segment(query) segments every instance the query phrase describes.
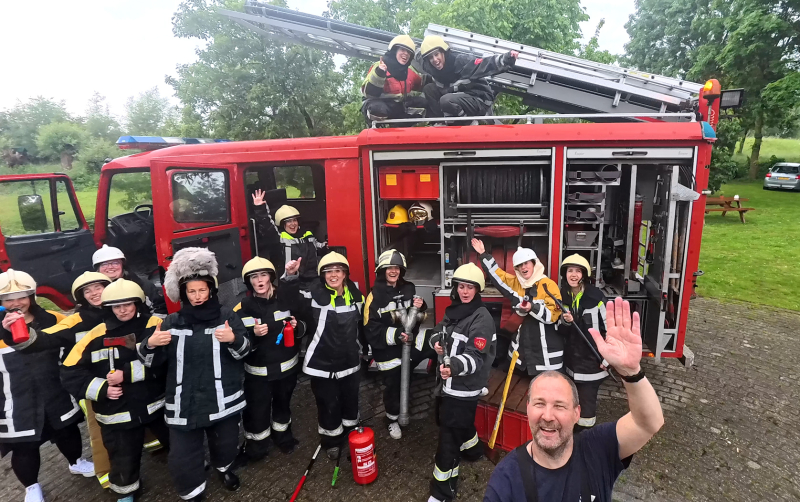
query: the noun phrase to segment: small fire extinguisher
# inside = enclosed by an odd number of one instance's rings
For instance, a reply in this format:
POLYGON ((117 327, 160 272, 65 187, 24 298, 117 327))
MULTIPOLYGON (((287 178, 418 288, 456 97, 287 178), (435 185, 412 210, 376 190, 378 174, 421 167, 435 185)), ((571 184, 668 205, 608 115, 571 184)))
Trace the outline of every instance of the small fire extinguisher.
POLYGON ((348 440, 354 479, 357 484, 365 485, 371 483, 376 479, 378 474, 377 459, 375 454, 374 433, 372 429, 368 427, 358 427, 349 434, 348 440))
POLYGON ((283 339, 285 347, 293 347, 295 342, 294 337, 294 329, 289 321, 286 321, 284 326, 283 333, 283 339))
MULTIPOLYGON (((25 321, 24 317, 20 317, 10 326, 13 339, 14 344, 26 343, 29 339, 29 330, 25 321)), ((9 311, 10 312, 20 312, 17 308, 9 311)))

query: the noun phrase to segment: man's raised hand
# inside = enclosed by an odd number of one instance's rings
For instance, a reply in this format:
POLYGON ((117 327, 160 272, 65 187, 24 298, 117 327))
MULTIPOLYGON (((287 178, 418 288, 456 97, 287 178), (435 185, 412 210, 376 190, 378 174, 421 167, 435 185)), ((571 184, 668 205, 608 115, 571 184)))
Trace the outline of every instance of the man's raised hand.
POLYGON ((631 317, 630 303, 618 297, 613 301, 608 301, 606 309, 606 336, 605 341, 597 329, 592 328, 588 329, 597 346, 599 352, 603 357, 620 375, 628 376, 637 374, 640 370, 640 363, 642 352, 642 342, 640 330, 640 320, 638 312, 634 312, 631 317))

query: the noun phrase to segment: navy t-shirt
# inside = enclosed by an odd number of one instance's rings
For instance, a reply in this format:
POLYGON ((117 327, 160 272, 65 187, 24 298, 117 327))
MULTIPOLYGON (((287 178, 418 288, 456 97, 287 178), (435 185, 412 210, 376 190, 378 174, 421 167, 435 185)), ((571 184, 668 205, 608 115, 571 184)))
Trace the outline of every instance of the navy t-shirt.
MULTIPOLYGON (((584 464, 594 502, 611 502, 613 486, 618 476, 630 463, 632 456, 620 461, 619 454, 619 446, 616 433, 616 421, 602 424, 580 433, 581 437, 578 455, 583 457, 584 464)), ((547 469, 535 464, 539 502, 576 502, 580 501, 581 481, 575 467, 577 457, 559 469, 547 469)), ((518 458, 515 451, 511 451, 497 466, 492 474, 484 496, 484 502, 527 502, 518 458)))

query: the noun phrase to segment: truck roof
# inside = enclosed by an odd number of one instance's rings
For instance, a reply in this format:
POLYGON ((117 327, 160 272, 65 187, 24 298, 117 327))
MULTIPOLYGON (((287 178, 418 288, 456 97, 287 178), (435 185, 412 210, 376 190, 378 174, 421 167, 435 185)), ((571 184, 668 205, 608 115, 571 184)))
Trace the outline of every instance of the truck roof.
POLYGON ((713 130, 703 122, 626 122, 614 123, 612 128, 606 123, 488 125, 470 126, 387 128, 366 129, 358 135, 242 141, 202 144, 180 145, 118 158, 105 165, 104 169, 148 168, 153 161, 173 161, 177 159, 189 163, 267 163, 273 155, 277 161, 320 157, 321 150, 325 150, 323 157, 356 158, 361 148, 376 148, 416 146, 456 148, 461 145, 474 148, 477 143, 485 147, 536 142, 581 144, 585 146, 600 142, 617 142, 629 144, 661 142, 677 142, 688 143, 714 140, 713 130))

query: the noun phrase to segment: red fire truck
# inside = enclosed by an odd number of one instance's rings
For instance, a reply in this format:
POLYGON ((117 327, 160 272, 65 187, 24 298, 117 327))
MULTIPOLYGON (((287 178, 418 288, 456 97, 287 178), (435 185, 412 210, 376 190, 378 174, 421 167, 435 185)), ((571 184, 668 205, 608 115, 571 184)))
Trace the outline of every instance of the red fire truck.
MULTIPOLYGON (((215 251, 220 267, 220 292, 224 303, 233 303, 246 291, 240 277, 243 262, 258 254, 265 255, 255 232, 251 194, 255 189, 285 190, 288 203, 298 208, 306 225, 348 255, 352 278, 364 292, 372 286, 377 255, 386 248, 400 248, 408 258, 407 278, 416 283, 439 321, 449 300, 450 278, 455 267, 475 258, 468 241, 480 235, 500 266, 512 272, 511 256, 518 245, 534 248, 553 280, 559 282, 559 263, 567 254, 581 253, 593 264, 593 278, 609 297, 623 296, 642 314, 646 357, 683 358, 690 354, 684 342, 688 310, 700 250, 705 196, 714 129, 707 121, 719 112, 719 84, 712 80, 706 86, 630 72, 607 91, 590 81, 588 61, 570 68, 574 98, 557 98, 570 109, 556 103, 557 70, 530 70, 525 84, 537 89, 526 98, 574 114, 553 116, 585 119, 577 123, 539 123, 551 116, 512 117, 522 123, 440 127, 375 127, 355 136, 186 144, 139 153, 108 162, 101 171, 92 229, 83 214, 70 178, 63 174, 0 176, 0 195, 8 199, 0 239, 0 269, 16 268, 31 273, 39 284, 38 293, 66 309, 71 306, 69 291, 73 278, 91 267, 91 253, 104 243, 122 248, 134 272, 160 279, 177 249, 199 245, 215 251), (432 220, 416 229, 386 223, 389 210, 399 204, 406 208, 417 201, 431 205, 432 220), (696 109, 680 112, 688 99, 696 109), (620 107, 624 112, 609 113, 606 106, 620 107), (547 85, 530 84, 539 76, 547 85)), ((515 377, 497 445, 507 449, 522 443, 529 433, 524 414, 525 382, 515 377)), ((477 423, 482 438, 490 435, 505 375, 492 374, 490 393, 482 402, 477 423)), ((499 292, 489 287, 483 295, 499 321, 507 307, 499 292)), ((517 93, 519 74, 494 77, 493 83, 517 93)), ((162 140, 132 138, 128 148, 162 140)), ((593 72, 628 70, 592 64, 593 72)), ((520 60, 531 62, 531 49, 522 47, 520 60)), ((374 39, 372 53, 385 50, 374 39)))

